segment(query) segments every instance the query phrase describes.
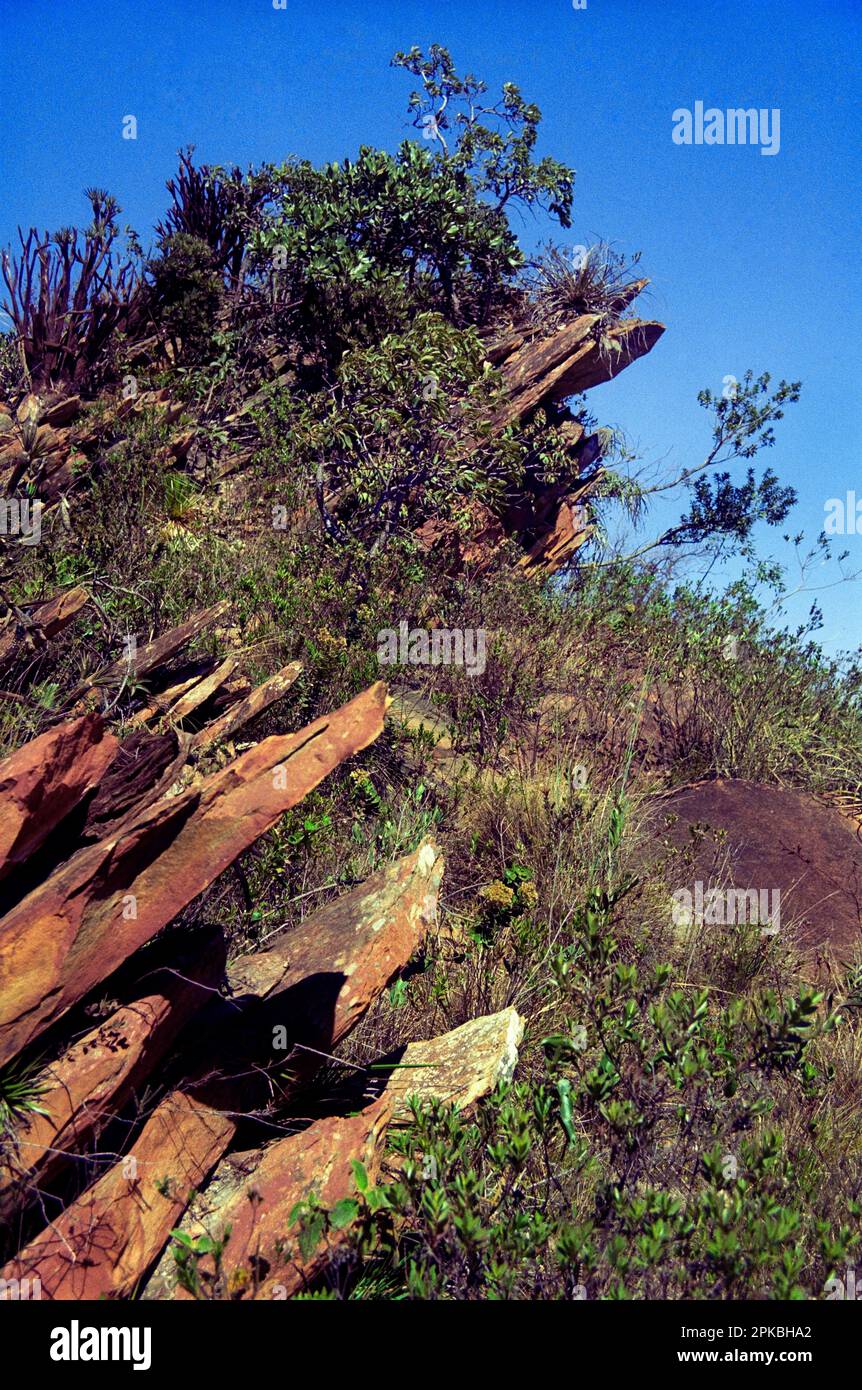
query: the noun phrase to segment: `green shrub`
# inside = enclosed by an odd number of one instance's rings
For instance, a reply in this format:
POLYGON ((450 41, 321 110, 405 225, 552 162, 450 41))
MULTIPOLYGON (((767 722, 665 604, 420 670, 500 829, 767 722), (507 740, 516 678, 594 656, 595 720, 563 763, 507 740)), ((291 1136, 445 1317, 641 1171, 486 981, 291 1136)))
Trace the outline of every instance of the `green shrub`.
POLYGON ((176 357, 189 364, 206 360, 211 350, 217 315, 223 294, 223 286, 215 255, 202 239, 177 231, 166 238, 160 255, 148 263, 151 284, 149 294, 151 310, 172 344, 176 357))

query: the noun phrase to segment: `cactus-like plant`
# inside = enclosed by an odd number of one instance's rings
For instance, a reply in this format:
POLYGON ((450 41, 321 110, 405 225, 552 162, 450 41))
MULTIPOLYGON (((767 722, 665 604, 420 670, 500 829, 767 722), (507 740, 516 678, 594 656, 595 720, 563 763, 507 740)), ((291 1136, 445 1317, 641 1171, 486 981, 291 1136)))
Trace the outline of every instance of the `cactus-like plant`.
POLYGON ((0 268, 9 295, 3 304, 21 348, 32 390, 63 386, 84 387, 114 332, 128 321, 140 281, 133 259, 118 257, 116 243, 120 230, 116 221, 120 210, 114 199, 98 188, 85 191, 93 213, 92 224, 82 233, 76 228, 64 228, 51 235, 32 226, 26 234, 19 228, 20 254, 14 257, 7 248, 0 258, 0 268))

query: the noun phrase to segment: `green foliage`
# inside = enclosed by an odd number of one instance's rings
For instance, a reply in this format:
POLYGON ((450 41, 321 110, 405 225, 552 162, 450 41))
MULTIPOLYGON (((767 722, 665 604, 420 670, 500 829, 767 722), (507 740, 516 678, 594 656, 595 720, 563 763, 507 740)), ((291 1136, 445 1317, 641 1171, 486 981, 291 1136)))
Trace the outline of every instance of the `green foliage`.
POLYGON ((16 1127, 31 1114, 45 1115, 49 1113, 39 1104, 39 1097, 49 1088, 49 1083, 40 1075, 40 1065, 38 1061, 24 1063, 18 1058, 0 1070, 0 1145, 9 1138, 14 1139, 16 1127))
POLYGON ((301 817, 301 823, 296 830, 291 831, 286 834, 286 841, 290 846, 298 848, 308 848, 312 845, 316 838, 327 833, 331 827, 331 818, 325 815, 317 819, 308 815, 301 817))
POLYGON ((500 931, 532 911, 536 904, 537 896, 532 870, 518 864, 511 864, 505 868, 499 878, 484 886, 479 895, 481 907, 479 919, 471 933, 472 939, 481 945, 489 945, 500 931))
POLYGON ((187 514, 197 493, 197 489, 193 483, 186 475, 177 473, 168 473, 164 479, 164 505, 168 516, 173 519, 180 519, 187 514))
POLYGON ((203 1300, 218 1296, 221 1292, 222 1277, 221 1268, 224 1251, 230 1239, 230 1226, 217 1238, 204 1235, 194 1238, 178 1228, 170 1233, 173 1243, 170 1248, 173 1256, 179 1285, 196 1299, 203 1300), (200 1261, 209 1256, 213 1262, 214 1272, 203 1277, 200 1268, 200 1261))
MULTIPOLYGON (((646 967, 623 957, 613 924, 630 886, 593 890, 573 920, 569 941, 553 958, 546 1009, 555 998, 568 1031, 543 1039, 544 1065, 531 1081, 500 1087, 471 1120, 438 1103, 413 1105, 411 1128, 391 1139, 399 1160, 398 1180, 376 1188, 357 1180, 361 1219, 353 1240, 355 1273, 384 1264, 409 1297, 421 1299, 580 1298, 803 1298, 821 1291, 831 1271, 858 1252, 858 1181, 824 1186, 817 1175, 828 1158, 828 1128, 811 1121, 803 1146, 788 1140, 796 1106, 827 1104, 834 1075, 819 1046, 843 1024, 841 1012, 823 1013, 823 996, 805 991, 782 1002, 771 989, 729 1001, 702 989, 676 987, 670 963, 646 967)), ((608 831, 611 856, 622 825, 612 818, 608 831)))
POLYGON ((606 243, 601 242, 573 256, 571 252, 551 245, 532 263, 531 289, 533 294, 532 311, 550 331, 558 324, 583 314, 599 314, 615 322, 626 301, 625 291, 633 280, 640 253, 635 253, 630 261, 606 243))
POLYGON ((276 306, 284 306, 285 328, 308 350, 317 351, 332 367, 350 343, 374 343, 389 331, 403 329, 417 312, 436 310, 455 323, 483 322, 507 299, 507 285, 524 261, 503 213, 483 203, 466 173, 436 161, 428 150, 406 141, 395 155, 363 147, 356 160, 314 169, 307 161, 279 169, 277 203, 251 238, 252 263, 269 284, 276 306))
MULTIPOLYGON (((734 484, 728 471, 717 472, 709 479, 702 475, 688 482, 693 495, 691 509, 663 539, 663 543, 689 544, 719 537, 746 540, 757 520, 775 526, 785 519, 796 500, 795 489, 780 486, 776 475, 769 469, 757 483, 753 470, 749 467, 744 484, 734 484)), ((770 376, 767 372, 756 378, 751 370, 727 394, 716 398, 708 389, 699 393, 698 402, 714 413, 712 458, 749 459, 774 444, 774 423, 783 417, 783 405, 798 402, 801 384, 782 381, 775 392, 769 393, 770 376)))
POLYGON ((13 331, 0 332, 0 399, 8 402, 10 397, 17 397, 25 388, 24 366, 17 337, 13 331))
POLYGON ((286 460, 315 480, 315 494, 326 536, 339 543, 359 542, 371 556, 398 535, 404 536, 428 516, 449 517, 466 496, 485 499, 500 495, 521 462, 521 449, 510 440, 489 441, 489 421, 499 400, 499 379, 486 363, 474 331, 454 329, 439 314, 421 314, 403 334, 387 334, 377 346, 352 350, 340 364, 334 391, 306 398, 289 396, 281 401, 282 447, 286 460))
MULTIPOLYGON (((859 666, 826 659, 811 636, 820 619, 815 611, 810 622, 789 630, 774 627, 773 616, 785 593, 783 575, 755 564, 754 570, 720 594, 704 594, 685 584, 669 591, 656 582, 619 573, 604 582, 595 621, 612 625, 612 641, 624 649, 639 651, 645 666, 659 674, 657 715, 678 780, 710 775, 748 778, 758 781, 789 781, 823 790, 860 788, 859 749, 862 737, 861 678, 859 666), (760 598, 758 579, 764 579, 767 594, 760 598)), ((592 605, 599 593, 588 584, 581 592, 583 601, 592 605)))
POLYGON ((151 309, 171 341, 177 354, 186 362, 198 362, 206 359, 211 350, 217 315, 222 296, 222 282, 216 257, 206 241, 178 230, 164 239, 160 256, 149 262, 151 309))
POLYGON ((421 79, 423 90, 412 93, 409 108, 426 138, 438 141, 443 150, 442 163, 469 176, 477 192, 490 196, 499 212, 510 202, 546 208, 565 227, 569 227, 575 171, 548 157, 536 162, 533 157, 542 115, 537 105, 525 102, 517 85, 505 82, 500 99, 491 106, 482 102, 488 86, 470 74, 460 77, 455 70, 449 51, 433 43, 426 58, 418 47, 395 55, 392 63, 421 79), (446 136, 451 130, 457 135, 451 151, 446 136))
POLYGON ((357 158, 315 169, 308 161, 292 162, 265 172, 269 195, 250 227, 251 261, 267 288, 283 336, 291 336, 333 368, 349 345, 375 343, 387 333, 404 331, 415 314, 436 310, 456 325, 484 324, 516 297, 514 278, 525 262, 505 214, 508 203, 546 208, 568 227, 572 195, 573 172, 552 159, 533 160, 541 113, 509 83, 495 108, 475 104, 485 84, 456 76, 448 53, 435 45, 427 61, 417 50, 395 56, 394 63, 422 77, 426 98, 414 94, 409 106, 424 134, 441 143, 444 153, 404 141, 395 155, 363 146, 357 158), (443 134, 455 122, 459 139, 450 153, 443 134))

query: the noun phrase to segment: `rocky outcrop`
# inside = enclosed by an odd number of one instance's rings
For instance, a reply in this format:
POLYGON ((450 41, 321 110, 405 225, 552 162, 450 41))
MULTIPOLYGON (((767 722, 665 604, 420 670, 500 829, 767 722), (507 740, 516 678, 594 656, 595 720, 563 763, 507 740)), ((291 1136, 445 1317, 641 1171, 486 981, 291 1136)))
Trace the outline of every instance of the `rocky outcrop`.
MULTIPOLYGON (((495 427, 500 430, 539 407, 561 401, 608 381, 652 349, 665 330, 661 323, 631 319, 608 325, 605 316, 585 313, 549 335, 529 339, 516 333, 504 341, 502 355, 499 344, 491 347, 510 399, 495 420, 495 427)), ((647 283, 638 281, 641 288, 647 283)))
POLYGON ((435 920, 444 863, 438 849, 427 840, 414 852, 379 871, 361 885, 312 914, 269 949, 241 957, 228 967, 227 978, 232 997, 228 1006, 214 1009, 202 1020, 200 1058, 188 1057, 186 1073, 197 1097, 236 1114, 266 1102, 270 1077, 277 1075, 280 1098, 285 1101, 342 1042, 384 990, 421 947, 435 920), (216 1033, 222 1041, 214 1058, 211 1038, 216 1033))
POLYGON ((39 1089, 39 1111, 30 1114, 5 1162, 0 1162, 0 1214, 6 1214, 34 1191, 50 1184, 65 1166, 69 1155, 86 1154, 105 1126, 152 1073, 189 1019, 207 1003, 222 982, 226 949, 220 930, 197 932, 187 951, 178 953, 172 966, 157 967, 148 977, 149 990, 110 1015, 96 1027, 70 1045, 35 1081, 39 1089))
POLYGON ((31 858, 52 832, 101 780, 116 754, 118 746, 116 738, 106 730, 100 717, 93 714, 62 725, 28 742, 0 764, 0 879, 31 858))
MULTIPOLYGON (((210 1255, 197 1262, 197 1275, 204 1295, 285 1299, 300 1291, 326 1266, 349 1223, 328 1230, 304 1250, 299 1243, 301 1220, 294 1211, 298 1205, 313 1203, 329 1210, 355 1196, 354 1162, 363 1164, 371 1184, 379 1177, 390 1102, 385 1094, 355 1116, 326 1118, 258 1153, 241 1154, 224 1161, 180 1228, 183 1237, 193 1241, 207 1234, 219 1240, 230 1230, 218 1272, 210 1255)), ((144 1299, 187 1298, 193 1295, 179 1281, 174 1248, 169 1248, 144 1293, 144 1299)))
POLYGON ((387 700, 385 688, 380 682, 341 709, 293 734, 268 738, 205 781, 200 789, 158 802, 141 813, 120 833, 81 850, 0 920, 0 1061, 10 1058, 169 922, 262 834, 344 760, 367 746, 381 733, 387 700))
MULTIPOLYGON (((8 496, 23 482, 36 485, 38 498, 49 505, 74 490, 81 465, 88 465, 88 455, 95 447, 109 447, 119 442, 129 428, 122 423, 131 415, 150 411, 159 416, 163 425, 172 425, 184 412, 184 404, 173 401, 167 387, 157 391, 141 391, 134 397, 122 397, 112 403, 105 401, 102 412, 88 415, 79 395, 64 396, 54 392, 24 395, 15 408, 0 401, 0 485, 8 496)), ((165 447, 165 463, 187 454, 190 442, 174 436, 165 447)))
POLYGON ((465 530, 453 521, 437 517, 428 520, 416 530, 415 539, 424 552, 434 551, 445 556, 450 573, 467 572, 474 576, 480 575, 489 567, 501 546, 508 538, 505 526, 486 504, 474 499, 464 507, 469 520, 469 527, 465 530))
MULTIPOLYGON (((485 344, 486 357, 501 373, 508 398, 492 423, 495 433, 529 417, 538 409, 558 410, 561 402, 610 380, 652 349, 664 331, 662 323, 622 316, 649 282, 640 279, 622 288, 601 313, 580 313, 567 321, 558 314, 553 323, 528 318, 485 344)), ((0 481, 8 495, 24 480, 38 479, 38 496, 50 505, 74 489, 73 460, 84 477, 90 454, 121 444, 130 416, 153 411, 164 425, 178 426, 158 455, 163 465, 189 467, 198 447, 199 426, 179 423, 185 406, 172 400, 167 388, 109 402, 99 416, 87 416, 79 397, 26 396, 15 411, 0 404, 0 481)), ((572 489, 586 486, 588 451, 575 450, 582 427, 572 420, 573 482, 563 493, 552 487, 536 494, 528 486, 515 509, 533 513, 526 530, 475 502, 467 503, 475 517, 468 533, 447 523, 430 520, 419 532, 419 543, 427 549, 442 547, 449 553, 453 569, 477 573, 488 566, 503 540, 515 538, 527 553, 523 569, 539 578, 564 567, 590 533, 573 512, 572 489)), ((223 422, 243 438, 208 461, 215 476, 222 478, 241 467, 252 455, 246 436, 249 414, 263 397, 252 395, 223 422)))
POLYGON ((128 1296, 157 1256, 188 1203, 192 1190, 201 1184, 221 1156, 235 1129, 231 1120, 183 1095, 175 1093, 162 1102, 144 1127, 128 1154, 59 1216, 0 1271, 0 1280, 40 1279, 42 1299, 83 1300, 128 1296))
POLYGON ((591 536, 593 529, 585 503, 594 490, 596 483, 592 482, 570 492, 568 496, 555 505, 553 519, 519 562, 519 567, 531 577, 549 577, 567 565, 577 551, 591 536))
MULTIPOLYGON (((321 1272, 349 1228, 357 1192, 353 1163, 362 1162, 370 1184, 387 1178, 382 1171, 383 1142, 388 1125, 409 1121, 408 1097, 415 1095, 423 1102, 435 1097, 466 1111, 499 1084, 512 1080, 524 1025, 516 1011, 511 1007, 498 1014, 470 1021, 442 1037, 409 1044, 394 1067, 383 1094, 351 1117, 326 1117, 263 1150, 231 1155, 220 1164, 206 1188, 194 1201, 179 1228, 181 1241, 196 1241, 206 1235, 218 1243, 230 1232, 217 1269, 210 1255, 196 1262, 200 1296, 288 1298, 306 1286, 321 1272), (310 1217, 317 1206, 331 1214, 324 1232, 310 1250, 299 1245, 302 1216, 295 1212, 302 1205, 310 1217)), ((179 1280, 175 1245, 167 1249, 145 1291, 145 1299, 189 1298, 192 1294, 179 1280)))
POLYGON ((74 586, 47 600, 23 605, 13 612, 7 611, 0 634, 0 669, 9 664, 18 652, 29 653, 44 646, 70 624, 91 600, 87 590, 80 586, 74 586))
POLYGON ((518 563, 524 573, 539 579, 551 576, 568 564, 594 531, 587 505, 603 476, 599 434, 586 437, 582 424, 559 410, 563 401, 611 379, 653 348, 665 329, 661 323, 617 317, 649 283, 642 279, 625 288, 605 314, 582 314, 551 329, 529 323, 514 327, 485 345, 486 357, 501 373, 508 400, 493 419, 492 430, 496 434, 544 409, 559 418, 571 460, 570 477, 551 485, 526 477, 521 494, 509 497, 502 516, 474 500, 469 505, 471 524, 467 527, 439 519, 428 520, 416 533, 421 548, 442 552, 452 573, 480 574, 491 565, 504 542, 515 541, 525 553, 518 563))
POLYGON ((731 779, 699 782, 660 798, 651 812, 652 833, 687 854, 672 861, 667 874, 670 891, 688 890, 696 913, 695 887, 699 882, 706 907, 710 890, 733 891, 733 900, 723 897, 697 930, 716 932, 734 928, 741 916, 748 922, 762 899, 767 911, 758 924, 807 954, 828 948, 848 959, 862 943, 862 848, 851 824, 838 810, 811 795, 794 789, 731 779), (768 916, 774 902, 779 906, 780 922, 774 933, 768 916), (732 908, 734 921, 726 922, 732 908))
MULTIPOLYGON (((200 1045, 185 1048, 182 1066, 185 1080, 163 1100, 123 1158, 8 1265, 3 1278, 41 1278, 44 1296, 55 1298, 123 1297, 145 1273, 181 1215, 190 1194, 233 1143, 238 1117, 269 1097, 265 1083, 268 1072, 279 1072, 278 1093, 282 1105, 347 1035, 418 950, 435 920, 443 864, 437 847, 428 842, 316 912, 266 951, 240 957, 227 971, 230 1000, 212 1003, 200 1019, 200 1045), (179 1163, 178 1143, 187 1157, 179 1163), (167 1121, 177 1116, 176 1133, 167 1121)), ((70 1155, 86 1152, 106 1123, 141 1084, 222 975, 222 942, 203 936, 193 957, 151 971, 158 987, 119 1010, 64 1051, 40 1078, 42 1115, 31 1116, 0 1176, 0 1209, 10 1213, 35 1189, 56 1178, 70 1155)), ((360 1128, 349 1120, 326 1122, 288 1177, 296 1189, 306 1161, 312 1162, 315 1181, 328 1172, 327 1192, 353 1180, 344 1139, 357 1138, 351 1154, 364 1152, 360 1128)), ((323 1249, 302 1266, 308 1278, 325 1256, 323 1249)), ((377 1105, 381 1118, 391 1109, 386 1098, 377 1105)))
MULTIPOLYGON (((66 1206, 2 1271, 2 1278, 39 1278, 45 1298, 129 1297, 163 1253, 157 1281, 177 1265, 165 1247, 196 1188, 209 1213, 232 1227, 221 1270, 201 1264, 196 1276, 227 1296, 289 1297, 317 1277, 350 1223, 355 1161, 363 1163, 372 1182, 381 1174, 387 1126, 406 1122, 410 1095, 436 1096, 467 1110, 513 1072, 524 1025, 512 1008, 408 1048, 372 1074, 358 1112, 339 1089, 340 1112, 310 1123, 297 1117, 303 1088, 421 948, 435 919, 442 869, 439 851, 428 842, 305 918, 297 927, 227 966, 219 933, 188 938, 186 930, 147 944, 331 771, 379 737, 388 701, 382 684, 300 730, 263 739, 236 757, 235 732, 287 695, 302 670, 294 661, 254 688, 235 629, 219 655, 180 655, 226 616, 228 604, 215 604, 103 665, 64 697, 55 726, 15 754, 0 772, 6 915, 0 919, 0 1065, 43 1043, 50 1058, 37 1078, 41 1109, 22 1119, 0 1167, 0 1208, 35 1228, 38 1191, 66 1206), (78 1197, 79 1178, 117 1115, 129 1148, 78 1197), (295 1132, 253 1155, 229 1152, 264 1120, 295 1132), (296 1206, 341 1207, 311 1240, 296 1206), (107 1017, 80 1033, 84 1006, 92 1015, 97 987, 111 991, 107 1017), (135 955, 144 945, 165 955, 131 987, 135 955), (145 1094, 162 1064, 168 1093, 150 1115, 145 1094), (125 736, 120 742, 103 728, 121 696, 125 736)), ((653 346, 662 326, 584 314, 553 329, 519 326, 487 350, 502 374, 510 399, 494 423, 497 431, 547 408, 561 426, 572 470, 551 488, 530 476, 499 512, 473 501, 466 535, 429 522, 417 539, 425 547, 449 546, 454 567, 478 574, 505 545, 527 575, 547 576, 569 562, 591 531, 587 504, 602 475, 600 440, 559 409, 560 401, 612 376, 653 346)), ((66 522, 69 492, 122 441, 130 414, 151 409, 176 428, 157 453, 158 466, 198 467, 199 429, 165 391, 86 412, 78 398, 30 397, 0 417, 0 481, 9 495, 26 483, 66 522)), ((31 676, 29 656, 59 635, 90 600, 80 587, 34 605, 8 606, 0 636, 6 699, 17 700, 31 676)), ((231 470, 249 456, 249 415, 239 407, 236 423, 231 470)), ((198 1201, 182 1226, 187 1234, 202 1217, 198 1201)))
MULTIPOLYGON (((273 950, 240 958, 227 974, 234 992, 233 1015, 224 1010, 202 1020, 203 1047, 187 1059, 187 1080, 175 1099, 190 1098, 210 1112, 215 1108, 236 1119, 259 1099, 258 1091, 269 1070, 279 1071, 278 1094, 283 1105, 301 1082, 305 1082, 354 1027, 390 981, 408 964, 434 919, 443 864, 438 852, 429 842, 312 916, 273 950), (275 1054, 273 1039, 282 1031, 285 1035, 275 1054)), ((345 1196, 352 1178, 349 1158, 361 1154, 372 1130, 382 1140, 383 1118, 390 1114, 386 1099, 378 1105, 369 1131, 349 1119, 329 1120, 271 1149, 261 1178, 270 1192, 276 1213, 254 1237, 260 1241, 281 1224, 303 1194, 301 1175, 345 1196), (281 1192, 299 1192, 286 1209, 279 1204, 281 1192)), ((236 1269, 247 1260, 248 1250, 232 1224, 228 1270, 236 1269)), ((215 1192, 233 1191, 230 1180, 236 1165, 227 1159, 215 1177, 215 1192)), ((307 1277, 323 1257, 322 1250, 301 1268, 307 1277)), ((254 1228, 242 1212, 238 1218, 240 1232, 254 1228)), ((224 1131, 223 1154, 233 1138, 234 1128, 224 1131)), ((208 1187, 206 1202, 214 1196, 208 1187)))
POLYGON ((437 902, 444 864, 438 848, 426 839, 417 850, 380 870, 362 884, 308 916, 298 928, 284 934, 268 949, 237 958, 226 973, 234 996, 274 999, 325 969, 342 974, 350 989, 338 1005, 345 1019, 338 1032, 342 1037, 354 1015, 368 1005, 366 995, 376 996, 392 976, 394 965, 404 965, 436 919, 437 902))

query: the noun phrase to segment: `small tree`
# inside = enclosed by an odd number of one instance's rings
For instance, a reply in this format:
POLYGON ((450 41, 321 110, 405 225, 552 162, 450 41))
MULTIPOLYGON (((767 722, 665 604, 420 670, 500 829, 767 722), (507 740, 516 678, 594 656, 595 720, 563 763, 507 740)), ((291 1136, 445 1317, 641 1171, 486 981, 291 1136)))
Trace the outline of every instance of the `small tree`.
POLYGON ((465 171, 435 161, 430 150, 406 141, 394 155, 364 147, 356 160, 316 169, 306 162, 279 170, 280 195, 276 207, 253 240, 255 266, 266 278, 275 304, 287 306, 290 322, 301 342, 334 366, 349 344, 374 342, 386 333, 404 328, 417 313, 434 309, 459 326, 483 320, 506 299, 507 287, 524 260, 504 215, 482 202, 465 171))
POLYGON ((427 60, 418 49, 394 55, 393 63, 421 77, 424 91, 412 95, 409 107, 430 143, 404 141, 395 155, 363 146, 357 159, 316 169, 309 162, 292 162, 264 172, 273 203, 250 226, 254 266, 266 283, 272 300, 287 316, 282 328, 334 369, 349 346, 375 342, 388 332, 402 332, 417 314, 434 310, 459 327, 488 324, 499 311, 516 302, 515 278, 526 262, 506 216, 510 204, 545 208, 565 226, 569 226, 574 172, 553 159, 533 159, 541 112, 523 100, 517 87, 507 83, 496 106, 478 102, 486 84, 456 75, 449 52, 434 44, 427 60), (450 150, 446 134, 456 127, 457 139, 450 150))
POLYGON ((445 163, 468 174, 477 193, 488 195, 499 213, 511 202, 544 207, 566 228, 570 227, 575 171, 548 156, 537 162, 533 158, 542 111, 534 104, 525 102, 517 85, 505 82, 500 99, 491 106, 482 101, 488 86, 470 74, 463 78, 456 73, 449 50, 433 43, 426 57, 418 47, 395 54, 392 62, 422 80, 422 90, 411 93, 409 109, 425 137, 439 143, 445 163))
POLYGON ((151 281, 148 293, 150 311, 173 346, 175 357, 190 363, 206 360, 215 329, 217 312, 223 296, 223 281, 213 252, 208 244, 198 237, 182 232, 176 232, 165 239, 161 255, 147 263, 151 281))
POLYGON ((796 500, 794 488, 781 486, 775 473, 768 468, 758 480, 750 466, 743 482, 734 483, 727 465, 753 459, 760 450, 774 445, 774 424, 783 417, 785 404, 798 402, 802 383, 781 381, 776 390, 770 391, 771 377, 767 372, 756 378, 751 369, 721 397, 706 389, 698 394, 699 405, 713 412, 712 445, 704 461, 648 488, 607 470, 597 494, 624 499, 633 514, 641 512, 650 496, 683 487, 691 494, 690 506, 677 523, 623 557, 618 555, 598 563, 615 565, 622 557, 629 561, 658 550, 736 545, 747 542, 757 521, 776 526, 785 520, 796 500), (707 476, 709 470, 718 466, 719 470, 707 476))

